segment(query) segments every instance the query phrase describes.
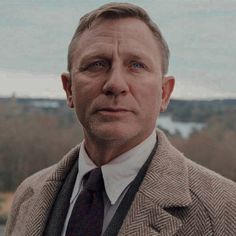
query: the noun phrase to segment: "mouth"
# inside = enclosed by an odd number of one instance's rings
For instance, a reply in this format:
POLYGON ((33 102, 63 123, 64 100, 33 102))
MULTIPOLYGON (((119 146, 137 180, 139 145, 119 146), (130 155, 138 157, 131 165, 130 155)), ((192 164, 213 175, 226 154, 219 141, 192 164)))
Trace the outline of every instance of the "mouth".
POLYGON ((107 115, 122 115, 126 114, 130 112, 130 110, 124 108, 118 107, 119 108, 108 107, 105 107, 97 109, 97 111, 96 112, 100 114, 107 115))
POLYGON ((113 112, 128 112, 128 110, 123 108, 111 108, 107 107, 106 109, 106 107, 104 108, 98 109, 98 111, 102 111, 113 112))

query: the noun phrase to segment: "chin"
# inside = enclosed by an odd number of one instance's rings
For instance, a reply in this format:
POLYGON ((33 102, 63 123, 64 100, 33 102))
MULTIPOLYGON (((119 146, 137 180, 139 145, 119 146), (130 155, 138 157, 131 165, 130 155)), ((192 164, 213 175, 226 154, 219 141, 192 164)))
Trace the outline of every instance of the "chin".
POLYGON ((105 141, 122 142, 126 142, 133 139, 138 136, 138 133, 136 128, 134 127, 129 127, 131 126, 126 124, 124 125, 116 125, 112 124, 114 125, 102 125, 95 127, 96 128, 90 131, 97 140, 99 139, 105 141))

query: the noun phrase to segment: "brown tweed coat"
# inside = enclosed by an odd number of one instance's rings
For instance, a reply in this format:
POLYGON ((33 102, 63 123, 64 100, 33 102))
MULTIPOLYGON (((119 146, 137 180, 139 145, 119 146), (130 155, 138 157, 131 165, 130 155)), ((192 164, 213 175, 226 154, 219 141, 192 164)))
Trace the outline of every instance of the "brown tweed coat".
MULTIPOLYGON (((236 236, 236 183, 226 179, 219 175, 198 165, 187 159, 171 145, 163 133, 159 130, 157 131, 159 142, 158 149, 151 163, 144 179, 119 232, 119 236, 198 236, 236 236)), ((49 212, 59 189, 78 154, 78 146, 73 149, 57 164, 49 168, 43 170, 26 179, 19 187, 16 192, 14 201, 7 224, 6 232, 6 236, 39 236, 43 234, 43 230, 46 223, 49 212)))

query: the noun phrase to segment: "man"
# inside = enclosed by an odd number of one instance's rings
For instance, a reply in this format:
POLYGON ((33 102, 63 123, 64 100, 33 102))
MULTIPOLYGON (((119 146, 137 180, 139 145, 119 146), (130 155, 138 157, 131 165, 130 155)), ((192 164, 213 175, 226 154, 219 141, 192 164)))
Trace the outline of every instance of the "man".
POLYGON ((57 164, 39 172, 25 180, 17 190, 7 226, 6 235, 28 236, 39 235, 144 235, 220 235, 236 235, 236 184, 188 160, 171 145, 163 133, 155 128, 159 113, 166 109, 174 86, 174 78, 167 75, 169 54, 168 47, 158 28, 151 20, 144 10, 132 4, 111 3, 87 14, 82 18, 69 47, 68 60, 68 73, 62 74, 62 83, 67 96, 68 106, 75 109, 78 119, 82 125, 84 134, 84 141, 72 150, 57 164), (97 181, 94 187, 87 187, 97 181))

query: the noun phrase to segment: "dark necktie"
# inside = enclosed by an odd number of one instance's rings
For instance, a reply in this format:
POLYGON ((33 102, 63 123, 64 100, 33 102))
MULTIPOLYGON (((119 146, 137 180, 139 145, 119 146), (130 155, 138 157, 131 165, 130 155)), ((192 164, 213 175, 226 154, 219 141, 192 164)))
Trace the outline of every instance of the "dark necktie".
POLYGON ((79 195, 77 199, 71 214, 67 228, 66 236, 100 236, 102 232, 104 212, 104 205, 103 198, 104 184, 102 175, 101 168, 97 168, 86 174, 84 178, 84 182, 85 184, 83 189, 79 195))

